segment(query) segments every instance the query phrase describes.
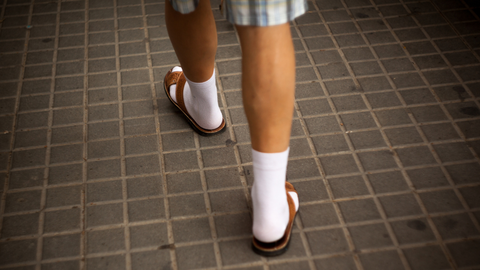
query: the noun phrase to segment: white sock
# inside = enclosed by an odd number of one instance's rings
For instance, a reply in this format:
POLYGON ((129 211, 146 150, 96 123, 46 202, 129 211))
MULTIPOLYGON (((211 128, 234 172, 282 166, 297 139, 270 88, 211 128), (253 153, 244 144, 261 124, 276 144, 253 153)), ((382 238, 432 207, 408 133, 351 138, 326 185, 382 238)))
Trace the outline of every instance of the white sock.
MULTIPOLYGON (((284 234, 289 221, 289 209, 286 194, 285 185, 289 148, 283 152, 277 153, 262 153, 252 149, 252 153, 254 180, 252 188, 253 218, 253 233, 255 238, 263 242, 273 242, 279 240, 284 234)), ((288 192, 295 203, 297 211, 299 206, 298 199, 298 195, 294 192, 288 192)))
MULTIPOLYGON (((221 125, 223 118, 222 114, 218 105, 216 84, 215 77, 215 69, 210 79, 204 82, 198 83, 190 81, 186 76, 187 83, 186 81, 183 94, 184 96, 184 102, 189 114, 196 122, 200 126, 205 129, 216 129, 221 125)), ((176 103, 176 84, 169 87, 169 91, 172 98, 176 103)), ((178 71, 182 71, 182 67, 174 67, 172 72, 178 71)))

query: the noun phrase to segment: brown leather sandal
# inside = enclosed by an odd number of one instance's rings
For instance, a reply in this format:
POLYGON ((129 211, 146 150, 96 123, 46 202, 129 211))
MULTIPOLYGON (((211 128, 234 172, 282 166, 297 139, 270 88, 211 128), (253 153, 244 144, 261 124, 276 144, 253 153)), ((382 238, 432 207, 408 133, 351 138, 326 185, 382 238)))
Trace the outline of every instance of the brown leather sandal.
POLYGON ((296 212, 295 204, 289 193, 289 192, 293 192, 297 193, 295 189, 291 183, 286 182, 286 186, 287 198, 289 209, 289 213, 290 215, 288 224, 283 237, 278 240, 274 242, 268 243, 262 242, 253 237, 252 244, 252 248, 254 252, 262 256, 271 257, 280 255, 286 252, 288 249, 290 242, 293 225, 296 216, 297 210, 296 212))
POLYGON ((221 124, 218 128, 211 130, 205 129, 198 125, 195 121, 189 114, 185 106, 183 96, 183 92, 186 81, 184 73, 180 71, 172 72, 173 68, 168 71, 164 79, 164 89, 167 96, 172 103, 184 114, 187 119, 187 121, 194 130, 199 134, 203 136, 209 136, 217 134, 225 131, 225 120, 223 119, 221 124), (177 84, 176 91, 176 95, 177 103, 173 100, 169 92, 169 87, 174 84, 177 84))

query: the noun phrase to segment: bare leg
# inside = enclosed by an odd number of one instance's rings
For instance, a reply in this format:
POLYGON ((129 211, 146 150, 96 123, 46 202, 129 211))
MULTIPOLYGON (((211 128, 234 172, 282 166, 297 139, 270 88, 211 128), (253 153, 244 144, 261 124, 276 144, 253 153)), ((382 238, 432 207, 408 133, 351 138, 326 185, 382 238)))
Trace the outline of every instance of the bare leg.
POLYGON ((217 37, 216 26, 210 4, 210 0, 201 0, 198 7, 192 13, 186 14, 182 14, 174 10, 170 2, 171 1, 165 0, 165 15, 168 33, 172 44, 186 76, 191 80, 195 82, 203 82, 209 79, 212 75, 214 68, 214 63, 217 45, 217 37))
MULTIPOLYGON (((182 68, 175 68, 174 72, 183 70, 187 82, 182 90, 182 96, 188 116, 194 119, 195 125, 207 130, 217 130, 221 131, 225 126, 222 114, 218 105, 216 82, 214 70, 214 64, 217 45, 217 36, 215 23, 209 0, 201 0, 195 10, 188 14, 182 14, 174 10, 169 0, 166 0, 166 22, 169 35, 177 56, 181 64, 182 68)), ((172 85, 169 89, 172 99, 177 102, 176 91, 176 85, 172 85)))
POLYGON ((271 153, 284 151, 288 148, 293 114, 295 79, 295 62, 293 46, 289 24, 281 24, 283 25, 265 27, 245 26, 237 26, 242 48, 242 80, 243 102, 250 129, 252 148, 260 152, 271 153))
MULTIPOLYGON (((242 90, 244 107, 249 125, 253 151, 252 152, 254 182, 252 187, 253 223, 253 233, 255 238, 263 242, 274 242, 280 239, 284 234, 290 218, 285 185, 291 125, 293 115, 295 80, 295 61, 293 45, 289 23, 266 27, 244 26, 237 26, 242 48, 242 90)), ((288 192, 298 210, 298 198, 295 192, 288 192)))
MULTIPOLYGON (((242 83, 244 106, 250 128, 252 147, 259 154, 255 156, 267 155, 268 157, 255 160, 254 154, 254 168, 255 180, 252 189, 252 197, 254 212, 254 234, 259 240, 268 242, 277 240, 284 234, 289 218, 289 211, 285 189, 285 173, 288 157, 288 150, 293 110, 295 79, 295 66, 294 53, 289 26, 287 23, 282 25, 265 27, 247 26, 237 26, 243 52, 242 67, 242 83), (275 164, 275 170, 267 169, 266 173, 260 172, 262 163, 267 164, 275 164)), ((208 0, 201 0, 196 10, 190 14, 184 15, 174 11, 170 3, 166 0, 166 15, 167 27, 171 41, 187 78, 195 82, 202 82, 212 77, 217 42, 215 24, 208 0)), ((189 111, 195 112, 188 107, 189 96, 187 95, 186 104, 189 111)), ((196 102, 191 102, 190 107, 195 107, 196 102)), ((201 112, 208 106, 203 106, 201 112)))

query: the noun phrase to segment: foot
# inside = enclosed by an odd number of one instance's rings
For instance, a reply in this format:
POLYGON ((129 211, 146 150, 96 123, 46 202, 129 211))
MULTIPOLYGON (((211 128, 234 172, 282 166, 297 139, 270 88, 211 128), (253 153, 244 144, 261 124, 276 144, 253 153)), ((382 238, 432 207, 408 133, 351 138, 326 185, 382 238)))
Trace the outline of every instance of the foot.
MULTIPOLYGON (((286 192, 285 188, 282 195, 277 194, 277 198, 284 199, 281 202, 277 199, 262 203, 262 199, 254 200, 254 211, 253 234, 256 239, 262 242, 271 243, 279 240, 285 235, 285 231, 289 223, 290 217, 290 207, 288 203, 287 192, 294 204, 295 214, 298 210, 299 204, 298 194, 294 191, 286 192)), ((253 188, 252 190, 252 198, 261 196, 253 188)))
MULTIPOLYGON (((195 122, 202 127, 210 130, 218 128, 222 124, 223 118, 221 111, 218 105, 217 94, 217 90, 215 80, 215 70, 210 79, 204 82, 198 83, 190 81, 189 79, 185 77, 186 81, 183 91, 183 97, 186 109, 195 122)), ((169 89, 170 94, 173 100, 177 103, 176 96, 176 84, 172 84, 169 89)), ((177 66, 173 68, 172 72, 183 72, 182 68, 177 66)))
POLYGON ((254 235, 252 242, 252 248, 254 252, 260 255, 269 257, 281 255, 287 251, 290 242, 293 225, 296 214, 298 210, 298 196, 294 188, 290 183, 286 182, 285 184, 287 200, 288 210, 288 221, 281 237, 274 241, 269 242, 265 242, 261 241, 254 235))
MULTIPOLYGON (((253 220, 253 233, 255 238, 262 242, 274 242, 283 237, 289 222, 290 216, 290 211, 287 199, 287 186, 285 180, 289 149, 282 152, 272 153, 264 153, 252 149, 252 153, 254 182, 252 188, 253 220)), ((298 208, 298 196, 294 190, 288 190, 295 207, 295 213, 298 208)))

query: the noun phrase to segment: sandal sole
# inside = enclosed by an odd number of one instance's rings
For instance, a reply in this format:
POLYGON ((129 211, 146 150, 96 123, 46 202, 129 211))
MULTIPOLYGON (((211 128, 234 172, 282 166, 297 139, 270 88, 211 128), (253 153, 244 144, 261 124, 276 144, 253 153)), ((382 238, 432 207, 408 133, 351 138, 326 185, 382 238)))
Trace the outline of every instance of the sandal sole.
POLYGON ((172 99, 169 93, 165 83, 164 82, 163 87, 166 95, 169 99, 171 103, 177 107, 183 114, 187 119, 188 124, 190 125, 192 129, 200 135, 206 137, 211 136, 222 133, 226 130, 226 124, 224 124, 224 119, 222 122, 224 125, 223 128, 215 132, 206 132, 200 129, 193 123, 193 119, 186 113, 182 110, 178 104, 172 99))

